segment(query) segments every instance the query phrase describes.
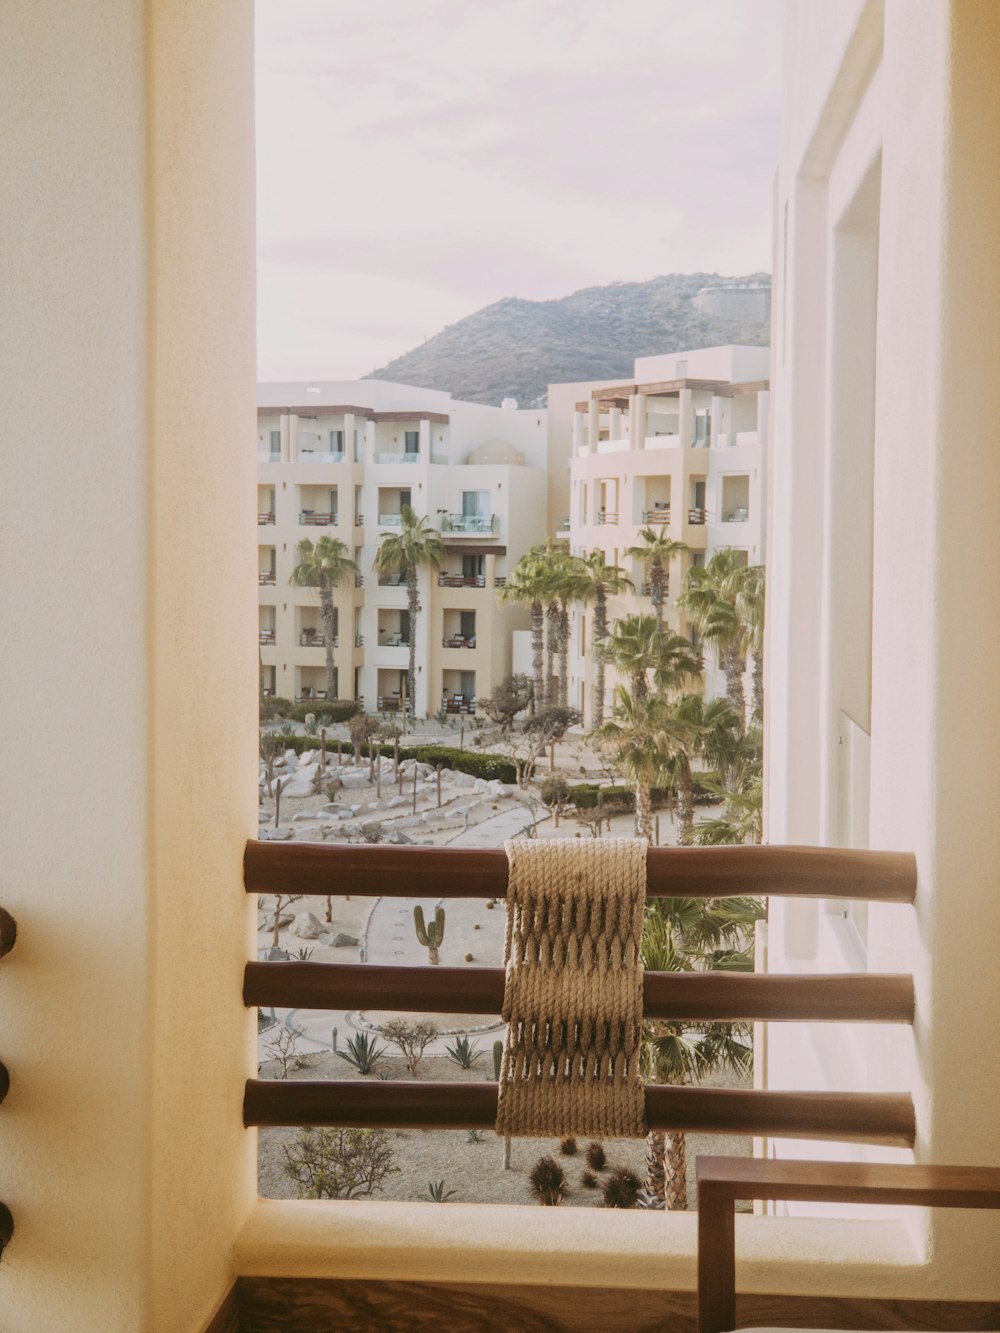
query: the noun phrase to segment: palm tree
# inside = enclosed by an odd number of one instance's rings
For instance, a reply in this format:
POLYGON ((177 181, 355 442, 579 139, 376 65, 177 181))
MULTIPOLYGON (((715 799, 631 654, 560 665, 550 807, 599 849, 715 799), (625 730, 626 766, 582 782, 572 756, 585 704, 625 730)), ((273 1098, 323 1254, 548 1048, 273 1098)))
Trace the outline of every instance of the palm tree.
POLYGON ((737 599, 746 579, 747 566, 743 562, 742 553, 732 548, 720 548, 705 565, 691 567, 685 577, 685 589, 678 601, 705 639, 715 645, 726 680, 726 693, 743 727, 746 717, 745 691, 743 683, 748 645, 747 625, 737 608, 737 599))
POLYGON ((651 795, 653 786, 664 777, 672 754, 680 740, 680 730, 667 705, 660 699, 632 694, 621 685, 615 689, 615 701, 612 718, 606 721, 592 734, 599 745, 610 751, 616 766, 632 783, 635 795, 634 832, 636 837, 652 840, 652 818, 651 795))
POLYGON ((648 675, 652 670, 654 684, 660 693, 678 689, 686 679, 699 677, 702 665, 689 641, 667 629, 658 628, 654 617, 649 615, 629 615, 615 622, 612 633, 600 644, 606 660, 621 673, 629 677, 634 695, 640 700, 648 696, 648 675))
POLYGON ((628 548, 623 552, 627 556, 642 561, 648 570, 651 600, 653 604, 657 627, 662 629, 664 604, 667 587, 667 575, 670 561, 675 555, 688 551, 687 543, 670 539, 665 531, 647 527, 640 531, 639 537, 642 544, 628 548))
POLYGON ((715 790, 726 799, 726 813, 716 819, 704 821, 694 830, 693 839, 698 845, 704 846, 761 843, 763 824, 762 812, 763 796, 763 779, 759 773, 748 778, 738 791, 729 790, 710 782, 706 784, 710 790, 715 790))
POLYGON ((348 547, 339 539, 323 536, 314 543, 308 539, 302 540, 297 547, 298 562, 291 574, 290 583, 297 586, 316 588, 319 596, 325 641, 325 662, 328 699, 335 699, 337 695, 336 670, 334 663, 334 646, 336 623, 333 593, 346 576, 356 574, 357 564, 348 556, 348 547))
POLYGON ((577 595, 584 605, 591 600, 594 604, 593 635, 596 673, 593 725, 600 728, 604 720, 606 662, 603 645, 609 631, 607 599, 634 589, 633 581, 617 564, 608 564, 604 550, 595 549, 582 559, 583 569, 577 595))
POLYGON ((508 577, 505 586, 499 590, 499 601, 504 604, 514 603, 529 606, 531 620, 532 650, 533 700, 535 708, 543 708, 545 701, 543 673, 544 637, 544 602, 547 590, 548 573, 544 560, 544 548, 534 547, 523 554, 508 577))
MULTIPOLYGON (((681 898, 652 900, 647 906, 642 949, 644 968, 659 972, 753 971, 752 932, 754 923, 763 916, 763 903, 750 897, 714 900, 681 898)), ((752 1049, 749 1024, 699 1021, 695 1024, 673 1020, 646 1020, 643 1033, 643 1048, 647 1070, 654 1082, 680 1086, 700 1081, 707 1074, 724 1068, 747 1077, 752 1069, 752 1049)), ((673 1131, 651 1131, 647 1138, 647 1176, 643 1191, 649 1206, 683 1210, 687 1207, 685 1134, 673 1131)))
POLYGON ((401 524, 397 531, 383 534, 375 559, 375 568, 380 573, 399 574, 404 577, 407 590, 409 626, 408 707, 411 719, 415 717, 416 627, 419 610, 418 591, 418 571, 423 568, 435 570, 439 568, 445 550, 440 533, 430 525, 426 517, 419 517, 410 505, 402 505, 401 510, 401 524))
POLYGON ((690 845, 694 839, 694 784, 691 760, 699 755, 720 774, 729 775, 737 762, 741 743, 739 720, 727 700, 722 698, 706 701, 700 694, 684 693, 671 704, 671 711, 678 724, 683 743, 679 745, 669 769, 677 790, 677 813, 680 827, 678 841, 680 845, 690 845))
POLYGON ((744 569, 736 597, 736 609, 744 628, 744 636, 752 663, 752 717, 760 724, 763 720, 763 657, 766 573, 764 565, 754 565, 744 569))
POLYGON ((569 606, 571 602, 581 600, 588 582, 588 571, 583 559, 558 549, 552 551, 551 573, 553 589, 556 594, 558 607, 556 619, 557 689, 557 700, 550 701, 563 708, 568 707, 568 660, 570 631, 569 606))

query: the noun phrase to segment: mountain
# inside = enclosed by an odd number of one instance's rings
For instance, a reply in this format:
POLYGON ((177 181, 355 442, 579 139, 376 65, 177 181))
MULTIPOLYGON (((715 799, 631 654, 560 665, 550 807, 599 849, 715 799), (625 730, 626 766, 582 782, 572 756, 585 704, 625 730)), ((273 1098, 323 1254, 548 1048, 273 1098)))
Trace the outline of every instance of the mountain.
POLYGON ((560 299, 541 301, 506 298, 472 314, 365 377, 446 390, 459 399, 493 405, 510 396, 526 407, 543 405, 548 383, 631 376, 634 358, 729 343, 766 345, 770 334, 767 320, 740 318, 727 300, 693 302, 701 288, 769 282, 766 273, 737 278, 702 273, 664 275, 647 281, 586 288, 560 299), (732 318, 709 312, 699 305, 727 309, 732 318))

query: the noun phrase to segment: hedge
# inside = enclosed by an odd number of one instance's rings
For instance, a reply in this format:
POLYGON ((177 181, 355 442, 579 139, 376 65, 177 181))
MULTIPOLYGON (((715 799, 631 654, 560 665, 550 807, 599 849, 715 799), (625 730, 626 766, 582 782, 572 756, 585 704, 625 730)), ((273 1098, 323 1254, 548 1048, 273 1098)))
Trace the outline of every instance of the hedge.
MULTIPOLYGON (((634 810, 634 792, 629 788, 591 783, 582 783, 569 786, 569 801, 579 809, 596 807, 600 793, 602 805, 616 807, 624 811, 634 810)), ((704 786, 704 779, 716 780, 716 773, 693 772, 692 783, 696 801, 715 802, 719 798, 704 786)), ((663 807, 676 798, 674 786, 651 788, 651 803, 653 807, 663 807)))
POLYGON ((291 706, 284 715, 291 720, 303 722, 309 714, 313 714, 320 726, 346 722, 358 715, 364 710, 359 702, 351 700, 317 700, 291 706))
MULTIPOLYGON (((401 744, 400 751, 400 760, 411 759, 432 765, 441 764, 446 768, 488 780, 496 780, 509 785, 516 784, 517 776, 516 766, 512 762, 494 754, 436 745, 413 745, 405 747, 401 744)), ((383 744, 377 748, 383 756, 393 757, 395 747, 383 744)), ((362 746, 362 753, 367 754, 369 748, 366 744, 362 746)))

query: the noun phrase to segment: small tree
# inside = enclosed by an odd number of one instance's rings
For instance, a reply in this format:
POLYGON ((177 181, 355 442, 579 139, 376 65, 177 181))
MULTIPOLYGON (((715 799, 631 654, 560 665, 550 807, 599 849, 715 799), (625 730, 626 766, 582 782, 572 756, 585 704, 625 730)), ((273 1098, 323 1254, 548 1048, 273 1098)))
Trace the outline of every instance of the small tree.
POLYGON ((533 688, 531 678, 522 674, 514 674, 508 676, 498 684, 493 693, 477 703, 478 707, 506 733, 512 729, 517 716, 531 706, 533 699, 533 688))
POLYGON ((362 745, 371 738, 377 726, 377 720, 365 714, 359 714, 351 719, 348 724, 348 730, 354 754, 354 767, 360 766, 362 745))
POLYGON ((399 1048, 405 1059, 407 1070, 412 1076, 416 1076, 417 1068, 428 1045, 438 1037, 440 1031, 434 1023, 424 1020, 412 1023, 402 1018, 396 1018, 381 1025, 381 1032, 384 1038, 399 1048))
POLYGON ((273 932, 272 943, 274 948, 279 948, 279 934, 281 926, 281 916, 291 904, 301 900, 302 895, 282 895, 274 895, 274 913, 271 928, 273 932))
POLYGON ((543 805, 553 813, 555 827, 559 826, 560 817, 569 801, 569 788, 565 778, 559 774, 545 779, 541 786, 540 795, 543 805))
POLYGON ((377 1129, 308 1128, 301 1131, 291 1147, 284 1147, 284 1173, 296 1182, 298 1198, 307 1199, 345 1199, 368 1197, 380 1189, 388 1176, 398 1172, 393 1148, 385 1132, 377 1129))
POLYGON ((311 1063, 310 1057, 299 1052, 298 1043, 303 1034, 302 1029, 281 1025, 276 1036, 265 1046, 270 1058, 279 1064, 278 1078, 287 1079, 290 1073, 307 1067, 311 1063))
POLYGON ((284 736, 279 732, 273 732, 261 731, 259 743, 260 756, 265 768, 265 778, 268 796, 273 797, 273 783, 276 760, 283 754, 286 741, 284 736))

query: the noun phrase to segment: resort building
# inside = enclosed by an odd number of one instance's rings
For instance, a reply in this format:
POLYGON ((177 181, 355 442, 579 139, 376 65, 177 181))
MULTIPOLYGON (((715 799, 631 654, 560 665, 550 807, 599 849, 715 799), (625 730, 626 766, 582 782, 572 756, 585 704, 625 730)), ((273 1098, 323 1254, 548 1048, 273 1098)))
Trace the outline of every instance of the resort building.
POLYGON ((257 471, 259 642, 264 692, 305 702, 328 698, 325 633, 316 591, 290 584, 301 540, 330 536, 343 542, 359 571, 335 591, 336 698, 361 700, 369 712, 399 712, 404 696, 411 632, 417 635, 416 714, 423 717, 443 710, 468 715, 511 669, 512 632, 527 622, 523 609, 498 606, 496 591, 519 556, 546 535, 547 472, 546 411, 519 411, 513 402, 496 407, 456 401, 446 392, 367 380, 338 383, 262 384, 258 387, 257 471), (403 507, 408 505, 440 531, 446 552, 439 571, 419 570, 420 613, 415 627, 410 625, 405 584, 400 576, 377 573, 375 563, 381 537, 399 529, 403 507))
MULTIPOLYGON (((609 600, 609 617, 652 612, 648 566, 625 551, 640 545, 643 528, 661 533, 689 548, 669 561, 664 620, 669 628, 697 642, 697 635, 676 604, 686 570, 709 559, 721 547, 736 548, 750 564, 764 563, 766 528, 766 464, 769 393, 769 349, 749 346, 726 346, 637 359, 631 382, 550 386, 550 432, 565 440, 568 411, 571 416, 568 512, 554 533, 580 556, 599 548, 632 578, 636 592, 609 600)), ((569 695, 589 726, 594 713, 593 607, 573 610, 569 695)), ((722 690, 721 680, 709 652, 706 656, 706 687, 711 694, 722 690)))

